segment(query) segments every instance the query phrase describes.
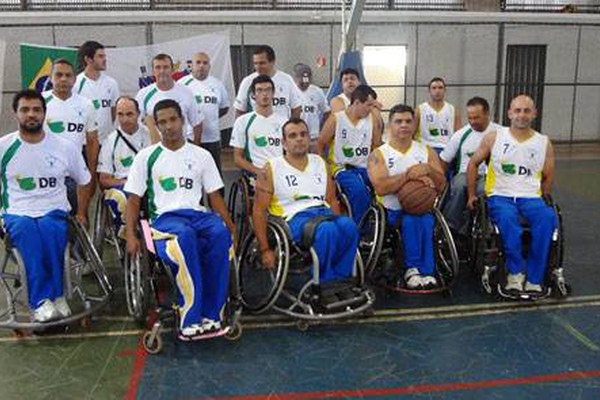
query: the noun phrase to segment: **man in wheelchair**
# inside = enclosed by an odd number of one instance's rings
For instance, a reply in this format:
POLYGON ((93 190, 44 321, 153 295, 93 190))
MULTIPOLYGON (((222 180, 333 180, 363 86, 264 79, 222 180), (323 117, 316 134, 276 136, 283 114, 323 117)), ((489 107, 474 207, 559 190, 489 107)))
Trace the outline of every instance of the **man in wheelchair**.
POLYGON ((433 239, 435 219, 431 211, 418 216, 403 210, 396 195, 407 180, 420 180, 430 187, 436 187, 432 176, 436 175, 437 181, 444 180, 441 164, 436 152, 424 144, 414 141, 413 137, 416 127, 414 110, 408 106, 400 104, 391 108, 389 115, 389 142, 376 149, 369 158, 368 170, 372 185, 377 195, 382 197, 382 203, 387 213, 387 223, 394 228, 400 227, 403 250, 404 282, 407 289, 431 289, 439 285, 435 276, 436 270, 433 239))
POLYGON ((222 331, 220 314, 227 300, 232 237, 235 231, 219 191, 224 186, 213 158, 208 151, 187 142, 183 133, 183 116, 179 104, 172 100, 161 100, 154 108, 154 118, 161 133, 161 142, 141 150, 135 157, 124 189, 128 194, 126 221, 127 252, 134 256, 141 248, 136 235, 142 195, 148 197, 148 211, 152 233, 158 256, 171 268, 177 285, 180 322, 178 337, 184 340, 196 339, 222 331), (207 192, 211 207, 216 213, 208 212, 200 203, 203 190, 207 192))
POLYGON ((342 191, 348 198, 352 216, 357 226, 371 203, 372 195, 370 189, 369 177, 366 170, 368 157, 372 150, 381 145, 382 141, 382 125, 379 113, 375 113, 377 95, 373 89, 366 85, 360 85, 352 92, 350 106, 331 115, 324 125, 317 143, 317 154, 326 155, 334 176, 342 191))
POLYGON ((91 177, 81 153, 74 144, 61 136, 45 133, 43 127, 46 109, 44 98, 34 90, 23 90, 15 95, 12 106, 19 126, 19 130, 0 138, 0 159, 2 218, 11 243, 18 251, 23 261, 27 276, 28 300, 35 322, 44 322, 70 316, 71 311, 63 293, 64 255, 68 240, 68 214, 71 208, 67 199, 65 177, 71 177, 79 186, 90 184, 91 177))
POLYGON ((135 156, 141 149, 150 145, 150 135, 144 126, 139 123, 140 110, 136 100, 128 96, 122 96, 116 100, 116 116, 118 124, 117 129, 110 134, 101 149, 97 170, 101 187, 104 191, 104 201, 111 210, 116 234, 120 239, 125 239, 125 213, 127 198, 123 188, 135 156))
POLYGON ((527 95, 519 95, 512 100, 508 113, 511 127, 499 129, 486 135, 470 161, 467 172, 468 184, 468 207, 472 210, 477 199, 475 188, 479 164, 489 159, 485 188, 487 199, 487 206, 492 222, 498 227, 504 251, 507 274, 504 290, 508 293, 524 293, 541 294, 544 290, 543 283, 548 263, 553 233, 558 224, 557 217, 552 207, 545 203, 541 196, 550 195, 554 174, 554 154, 552 145, 548 137, 533 130, 531 125, 537 114, 533 100, 527 95), (524 219, 531 228, 531 242, 527 259, 523 260, 522 245, 522 237, 523 228, 519 219, 524 219))
POLYGON ((311 244, 318 258, 320 293, 318 301, 322 306, 355 297, 350 282, 356 257, 359 237, 357 228, 352 219, 339 215, 339 208, 332 179, 322 158, 314 154, 309 154, 310 137, 307 125, 302 119, 292 118, 283 125, 283 143, 285 150, 285 155, 268 160, 266 170, 258 175, 256 200, 254 205, 253 218, 255 232, 259 247, 263 268, 274 268, 276 261, 276 255, 270 247, 267 236, 267 214, 285 219, 291 233, 292 240, 299 245, 310 234, 307 230, 313 229, 311 244), (347 281, 348 285, 335 285, 341 281, 347 281), (341 290, 325 290, 338 287, 341 290))

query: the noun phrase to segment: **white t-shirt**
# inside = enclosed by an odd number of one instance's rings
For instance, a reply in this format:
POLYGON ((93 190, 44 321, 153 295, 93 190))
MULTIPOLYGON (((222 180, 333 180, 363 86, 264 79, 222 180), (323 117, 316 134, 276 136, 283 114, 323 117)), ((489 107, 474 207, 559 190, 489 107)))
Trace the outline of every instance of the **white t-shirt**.
POLYGON ((84 97, 74 93, 67 99, 63 101, 52 93, 51 90, 42 93, 47 105, 44 128, 47 133, 53 134, 57 134, 67 139, 76 145, 80 152, 86 143, 86 133, 98 130, 97 119, 97 115, 91 101, 84 97))
MULTIPOLYGON (((482 132, 477 131, 472 128, 470 124, 466 125, 454 134, 452 136, 442 152, 440 153, 440 157, 445 163, 450 163, 457 157, 457 165, 459 166, 458 173, 466 173, 469 160, 480 145, 481 141, 486 134, 492 131, 497 131, 501 126, 490 121, 487 128, 482 132), (458 152, 460 146, 460 155, 458 152)), ((479 175, 485 175, 486 171, 486 167, 483 162, 479 167, 479 175)))
POLYGON ((71 142, 57 135, 45 133, 45 137, 41 142, 33 144, 23 141, 17 131, 0 138, 0 168, 2 213, 27 216, 36 218, 55 210, 70 211, 71 207, 68 201, 65 179, 68 175, 80 185, 85 185, 90 181, 91 177, 80 150, 71 142))
POLYGON ((445 102, 441 110, 436 111, 429 103, 425 102, 419 105, 420 118, 419 127, 417 134, 417 140, 433 148, 444 148, 446 144, 454 132, 454 128, 455 110, 452 104, 445 102))
POLYGON ((143 88, 139 90, 136 96, 140 108, 142 121, 149 115, 153 115, 153 111, 156 104, 162 100, 167 99, 175 100, 180 105, 184 119, 184 134, 188 139, 193 139, 193 128, 203 122, 203 115, 199 110, 192 92, 186 87, 176 82, 173 87, 167 91, 163 91, 158 88, 155 83, 143 88))
POLYGON ((203 122, 202 139, 202 143, 211 143, 220 141, 219 116, 219 109, 229 108, 229 99, 228 94, 222 82, 215 77, 209 76, 204 81, 200 81, 189 75, 178 80, 178 83, 182 84, 187 87, 192 91, 200 112, 204 118, 203 122))
POLYGON ((221 189, 224 185, 212 156, 207 150, 186 142, 182 147, 175 151, 169 150, 160 143, 155 144, 140 151, 133 161, 124 190, 141 197, 147 192, 149 215, 152 220, 166 212, 184 209, 207 211, 200 203, 203 191, 211 193, 221 189))
POLYGON ((321 120, 324 114, 330 110, 326 97, 322 89, 316 86, 311 84, 305 91, 301 91, 301 118, 308 124, 311 139, 315 139, 319 136, 321 120))
POLYGON ((101 73, 98 79, 94 81, 86 76, 84 72, 78 74, 74 89, 76 93, 91 100, 97 115, 98 129, 98 133, 100 144, 104 141, 110 132, 114 131, 114 124, 112 119, 111 108, 115 107, 116 101, 120 94, 119 87, 117 81, 108 75, 101 73))
POLYGON ((230 144, 233 148, 244 149, 248 159, 252 164, 259 168, 263 167, 268 159, 283 155, 282 136, 281 128, 287 119, 279 114, 273 113, 267 118, 255 112, 251 112, 241 116, 235 121, 232 132, 230 144))
MULTIPOLYGON (((101 149, 98 162, 97 172, 108 174, 117 179, 127 178, 131 166, 136 154, 125 142, 118 134, 115 129, 108 137, 101 149)), ((140 124, 137 131, 132 134, 128 134, 121 130, 121 133, 138 152, 151 144, 150 136, 146 128, 140 124)))
MULTIPOLYGON (((284 72, 277 70, 275 74, 271 78, 275 86, 275 92, 273 95, 273 105, 275 113, 280 114, 286 118, 291 117, 291 110, 301 106, 301 93, 291 76, 284 72)), ((258 73, 254 72, 244 78, 240 84, 237 96, 234 103, 234 107, 238 110, 244 112, 252 111, 255 107, 255 103, 251 96, 250 90, 253 79, 257 77, 258 73)))

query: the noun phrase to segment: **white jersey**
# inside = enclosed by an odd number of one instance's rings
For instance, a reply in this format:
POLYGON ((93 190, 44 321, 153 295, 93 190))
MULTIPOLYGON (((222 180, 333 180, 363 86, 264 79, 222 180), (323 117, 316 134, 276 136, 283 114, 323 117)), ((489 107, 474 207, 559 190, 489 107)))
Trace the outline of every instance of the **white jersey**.
POLYGON ((137 93, 136 98, 139 104, 142 121, 149 115, 153 115, 153 111, 156 104, 160 101, 166 99, 171 99, 176 101, 181 107, 184 118, 184 135, 189 139, 193 139, 193 128, 203 122, 203 117, 197 106, 196 101, 191 91, 186 87, 176 82, 173 87, 167 91, 163 91, 158 88, 155 83, 143 88, 137 93))
POLYGON ((503 127, 497 131, 495 141, 491 152, 485 186, 485 192, 487 196, 495 195, 522 198, 535 198, 541 196, 541 184, 542 172, 545 162, 548 138, 535 131, 532 137, 523 142, 518 142, 511 133, 509 128, 503 127))
POLYGON ((340 167, 347 165, 366 168, 369 154, 371 150, 373 138, 373 118, 371 114, 360 120, 355 124, 350 120, 345 110, 334 113, 336 119, 335 132, 333 143, 330 147, 330 162, 340 167))
POLYGON ((209 76, 204 81, 196 80, 193 76, 189 75, 181 78, 178 82, 189 88, 192 92, 198 106, 198 111, 202 114, 203 118, 202 143, 212 143, 220 141, 219 114, 219 109, 229 108, 229 96, 222 82, 215 77, 209 76))
POLYGON ((285 218, 287 220, 291 219, 297 213, 311 207, 322 206, 326 205, 325 200, 327 185, 327 168, 325 162, 320 156, 313 154, 308 154, 308 164, 304 170, 299 170, 292 166, 285 160, 284 156, 277 157, 269 160, 267 164, 271 171, 273 182, 274 190, 268 212, 272 215, 285 218))
POLYGON ((80 185, 85 185, 90 181, 91 177, 80 150, 71 142, 59 136, 46 133, 44 138, 38 143, 30 143, 23 141, 18 131, 5 136, 0 139, 0 163, 1 195, 2 213, 26 216, 37 218, 55 210, 70 211, 71 207, 67 199, 67 192, 65 184, 65 177, 71 177, 80 185))
POLYGON ((127 178, 131 166, 137 152, 151 144, 150 136, 146 128, 140 124, 137 131, 132 134, 128 134, 121 130, 121 136, 115 129, 108 137, 101 149, 98 162, 97 172, 110 175, 117 179, 127 178), (137 151, 133 151, 123 139, 124 137, 137 151))
MULTIPOLYGON (((292 77, 286 73, 278 70, 271 78, 275 86, 275 92, 273 95, 273 102, 274 112, 281 115, 286 118, 291 117, 291 110, 301 106, 301 94, 292 77)), ((244 112, 248 112, 255 109, 255 103, 251 96, 250 90, 253 79, 257 77, 258 73, 254 72, 244 78, 240 84, 237 96, 234 103, 234 107, 238 110, 244 112)))
MULTIPOLYGON (((397 175, 406 172, 411 166, 422 163, 427 163, 429 155, 427 146, 421 143, 414 141, 412 141, 410 148, 404 153, 395 149, 387 143, 382 145, 375 151, 379 151, 384 161, 387 170, 390 176, 397 175)), ((389 194, 382 197, 382 205, 387 209, 394 210, 400 210, 401 206, 397 198, 396 194, 389 194)))
POLYGON ((441 110, 437 111, 426 102, 419 105, 420 118, 419 127, 417 134, 417 140, 433 148, 444 148, 446 144, 454 132, 455 109, 452 104, 445 102, 441 110))
MULTIPOLYGON (((458 168, 457 173, 466 173, 469 161, 479 146, 483 138, 487 133, 498 130, 501 126, 491 121, 483 132, 477 131, 472 128, 470 124, 466 125, 458 131, 454 133, 440 155, 441 160, 449 164, 456 160, 456 165, 458 168)), ((487 168, 483 162, 479 167, 479 175, 485 175, 487 168)))
POLYGON ((74 92, 91 100, 97 114, 98 130, 98 135, 100 143, 104 141, 110 132, 114 131, 114 125, 111 110, 116 105, 116 101, 120 95, 119 87, 117 81, 103 72, 96 81, 89 78, 83 72, 78 75, 74 88, 74 92))
POLYGON ((251 112, 241 116, 235 121, 232 132, 230 144, 233 148, 244 149, 247 159, 254 165, 259 168, 263 167, 268 159, 283 155, 282 136, 282 132, 281 128, 287 119, 279 114, 273 113, 268 117, 265 117, 255 112, 251 112))
POLYGON ((311 84, 305 91, 301 91, 302 100, 301 111, 301 118, 307 123, 311 139, 315 139, 319 136, 321 125, 321 121, 324 114, 330 110, 326 97, 322 89, 316 86, 311 84))
POLYGON ((90 100, 74 93, 66 100, 62 100, 53 94, 51 90, 41 93, 46 102, 47 109, 45 118, 44 129, 47 133, 57 134, 74 143, 80 153, 86 143, 86 133, 98 130, 96 112, 90 100))
POLYGON ((164 213, 170 211, 188 209, 206 211, 204 207, 200 205, 203 190, 207 193, 212 193, 224 186, 213 158, 208 151, 198 146, 186 142, 182 147, 175 151, 169 150, 160 143, 155 144, 140 151, 133 161, 124 190, 141 197, 147 192, 149 215, 152 220, 164 213))
POLYGON ((341 99, 345 107, 345 108, 349 107, 349 106, 351 102, 350 98, 348 98, 343 92, 333 98, 336 98, 341 99))

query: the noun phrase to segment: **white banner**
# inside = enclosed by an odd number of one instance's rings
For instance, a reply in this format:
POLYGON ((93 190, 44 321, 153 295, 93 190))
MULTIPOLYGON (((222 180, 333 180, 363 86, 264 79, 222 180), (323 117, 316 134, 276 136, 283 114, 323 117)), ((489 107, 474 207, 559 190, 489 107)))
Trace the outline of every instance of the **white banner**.
MULTIPOLYGON (((151 63, 154 56, 160 53, 167 53, 173 58, 175 71, 181 75, 188 67, 188 60, 191 60, 192 55, 198 52, 204 52, 208 54, 211 60, 211 75, 219 79, 224 83, 232 103, 235 96, 231 63, 229 31, 224 31, 145 46, 110 48, 106 48, 107 58, 107 73, 119 82, 121 93, 135 96, 140 87, 140 80, 145 78, 145 74, 152 75, 151 63)), ((232 127, 234 119, 233 107, 230 107, 230 112, 220 120, 222 129, 232 127)))

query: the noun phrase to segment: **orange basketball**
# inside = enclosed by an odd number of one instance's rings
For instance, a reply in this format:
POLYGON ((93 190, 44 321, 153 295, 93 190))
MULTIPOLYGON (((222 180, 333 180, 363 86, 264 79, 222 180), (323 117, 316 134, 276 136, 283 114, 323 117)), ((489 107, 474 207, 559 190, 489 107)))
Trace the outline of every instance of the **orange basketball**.
POLYGON ((400 189, 397 194, 397 197, 401 205, 403 210, 410 214, 417 215, 421 215, 429 211, 433 208, 436 198, 438 194, 436 189, 429 186, 420 180, 407 180, 400 189))

